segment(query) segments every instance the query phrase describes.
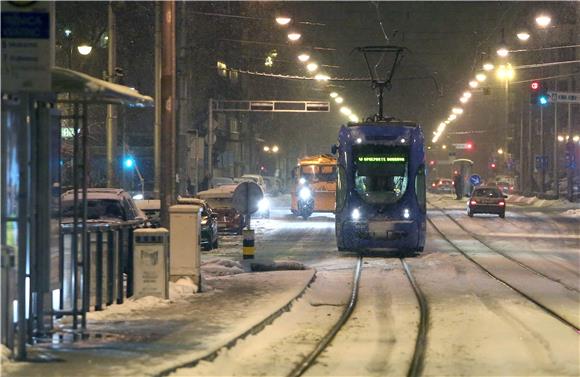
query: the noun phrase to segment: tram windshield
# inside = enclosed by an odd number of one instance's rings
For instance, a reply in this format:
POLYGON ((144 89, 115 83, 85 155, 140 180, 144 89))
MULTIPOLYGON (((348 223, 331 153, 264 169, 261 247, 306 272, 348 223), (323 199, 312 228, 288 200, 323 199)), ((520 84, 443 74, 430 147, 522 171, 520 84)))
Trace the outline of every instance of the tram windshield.
POLYGON ((355 190, 365 202, 372 204, 388 204, 397 202, 404 194, 408 185, 408 147, 398 147, 374 145, 361 145, 359 146, 353 146, 353 154, 355 170, 354 172, 355 190))
POLYGON ((301 168, 301 172, 300 176, 305 179, 309 182, 334 182, 336 179, 336 165, 302 165, 301 168))

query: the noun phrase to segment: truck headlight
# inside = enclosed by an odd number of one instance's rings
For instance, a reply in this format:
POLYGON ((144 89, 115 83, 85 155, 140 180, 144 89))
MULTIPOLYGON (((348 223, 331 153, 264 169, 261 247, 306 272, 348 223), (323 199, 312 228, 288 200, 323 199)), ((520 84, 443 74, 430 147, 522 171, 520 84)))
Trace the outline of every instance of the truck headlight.
POLYGON ((258 203, 258 211, 260 212, 264 212, 268 211, 269 207, 269 200, 266 198, 262 198, 258 203))
POLYGON ((403 216, 405 219, 409 219, 410 217, 410 210, 407 208, 406 207, 403 211, 403 216))
POLYGON ((356 208, 352 210, 351 217, 354 220, 359 220, 361 216, 360 210, 357 208, 356 208))
POLYGON ((306 200, 310 199, 311 195, 311 192, 309 188, 305 187, 304 187, 299 191, 299 195, 302 200, 306 200))

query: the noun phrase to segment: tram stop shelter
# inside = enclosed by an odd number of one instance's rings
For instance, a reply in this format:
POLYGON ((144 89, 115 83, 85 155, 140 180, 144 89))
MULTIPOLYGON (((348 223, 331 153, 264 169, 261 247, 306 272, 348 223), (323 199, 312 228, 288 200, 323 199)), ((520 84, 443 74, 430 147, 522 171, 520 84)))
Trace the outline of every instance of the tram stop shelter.
MULTIPOLYGON (((87 251, 90 240, 87 232, 87 206, 86 193, 88 181, 88 138, 91 131, 88 122, 88 108, 95 104, 110 104, 132 107, 153 107, 153 99, 131 88, 101 80, 73 70, 52 67, 52 91, 48 93, 2 93, 0 179, 2 277, 1 286, 1 325, 2 343, 12 350, 15 360, 26 359, 26 345, 51 333, 55 316, 73 315, 75 329, 79 317, 84 329, 90 298, 86 282, 92 267, 85 262, 91 259, 87 251), (75 195, 74 223, 68 234, 73 246, 66 252, 73 263, 67 263, 73 271, 63 271, 63 237, 61 227, 60 201, 62 182, 61 135, 64 123, 71 125, 73 145, 72 164, 72 185, 75 195), (62 307, 64 279, 73 292, 72 307, 62 307)), ((122 275, 122 269, 117 269, 117 274, 122 275)))

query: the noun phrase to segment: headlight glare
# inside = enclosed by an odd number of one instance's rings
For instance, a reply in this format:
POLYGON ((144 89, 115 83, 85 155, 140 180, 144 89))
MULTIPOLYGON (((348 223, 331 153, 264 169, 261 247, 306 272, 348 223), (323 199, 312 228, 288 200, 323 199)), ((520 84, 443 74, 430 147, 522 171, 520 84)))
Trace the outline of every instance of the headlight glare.
POLYGON ((310 198, 311 196, 311 192, 309 188, 305 187, 304 187, 300 190, 299 195, 302 200, 306 200, 310 198))
POLYGON ((409 219, 410 217, 410 210, 406 208, 403 211, 403 216, 405 219, 409 219))
POLYGON ((361 216, 360 210, 358 208, 354 208, 351 214, 352 219, 355 220, 359 220, 361 216))
POLYGON ((300 185, 301 184, 305 184, 306 182, 305 178, 301 177, 299 180, 300 185))
POLYGON ((262 198, 258 203, 258 211, 261 212, 266 212, 269 208, 269 200, 265 198, 262 198))

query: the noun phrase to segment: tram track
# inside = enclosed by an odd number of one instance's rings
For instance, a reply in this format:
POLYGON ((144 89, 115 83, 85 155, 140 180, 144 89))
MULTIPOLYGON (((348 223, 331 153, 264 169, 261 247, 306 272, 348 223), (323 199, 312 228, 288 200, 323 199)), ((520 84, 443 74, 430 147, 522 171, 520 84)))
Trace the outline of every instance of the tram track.
POLYGON ((552 317, 573 330, 577 333, 580 333, 580 328, 579 328, 556 312, 532 297, 504 279, 501 278, 495 274, 489 269, 480 263, 467 252, 460 247, 453 241, 447 237, 443 231, 428 217, 427 220, 431 225, 444 240, 467 259, 478 267, 489 276, 500 283, 507 287, 538 307, 552 317))
MULTIPOLYGON (((335 337, 345 325, 355 308, 358 298, 358 294, 362 272, 362 264, 363 258, 359 255, 353 278, 353 287, 350 295, 350 299, 339 319, 326 334, 321 339, 311 353, 310 353, 300 361, 287 377, 298 377, 303 375, 309 368, 315 364, 317 359, 331 343, 335 337)), ((427 335, 429 323, 429 311, 426 298, 415 280, 410 268, 404 258, 400 258, 401 265, 415 295, 419 306, 420 316, 413 355, 407 374, 408 377, 420 376, 422 372, 424 364, 424 359, 427 343, 427 335)))
POLYGON ((431 205, 438 210, 472 238, 476 240, 495 253, 500 255, 505 258, 515 263, 526 270, 532 273, 541 277, 552 281, 558 284, 571 291, 575 292, 580 293, 579 289, 566 284, 559 279, 550 276, 541 272, 513 257, 500 250, 493 246, 488 242, 484 240, 478 235, 474 232, 468 229, 458 221, 450 215, 443 209, 435 205, 431 204, 431 205))

